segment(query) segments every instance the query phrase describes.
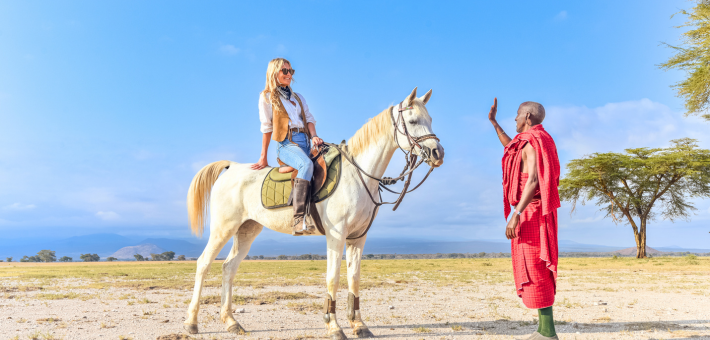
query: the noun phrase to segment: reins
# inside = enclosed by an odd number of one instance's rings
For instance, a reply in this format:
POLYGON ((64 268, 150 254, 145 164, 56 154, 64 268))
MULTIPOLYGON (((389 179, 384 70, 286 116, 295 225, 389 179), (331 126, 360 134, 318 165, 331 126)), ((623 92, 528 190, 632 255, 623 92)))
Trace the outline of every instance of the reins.
POLYGON ((376 213, 380 206, 387 204, 394 204, 393 211, 395 211, 401 203, 405 195, 414 191, 420 187, 433 171, 435 167, 431 166, 429 170, 423 179, 413 189, 408 190, 414 170, 416 169, 431 156, 428 148, 422 147, 419 143, 428 139, 435 139, 439 141, 435 134, 431 134, 415 137, 408 132, 403 116, 403 111, 413 108, 411 107, 402 107, 401 102, 398 107, 398 116, 396 120, 394 118, 394 107, 390 112, 394 129, 393 137, 398 147, 404 154, 405 160, 405 164, 404 168, 399 176, 394 178, 388 177, 379 178, 372 175, 363 170, 351 156, 337 145, 330 143, 323 143, 328 146, 336 148, 344 158, 350 162, 356 169, 359 178, 374 205, 369 224, 363 233, 356 237, 347 237, 349 240, 362 238, 369 230, 372 225, 376 213), (378 181, 378 189, 379 201, 376 201, 372 193, 369 189, 362 175, 378 181), (382 191, 383 189, 400 196, 392 202, 382 202, 382 191), (410 151, 404 150, 400 144, 397 135, 398 132, 406 136, 410 147, 410 151), (395 191, 387 187, 405 178, 404 186, 400 192, 395 191), (422 159, 417 161, 418 156, 412 152, 415 146, 419 148, 422 159), (400 129, 400 121, 402 128, 404 129, 400 129))

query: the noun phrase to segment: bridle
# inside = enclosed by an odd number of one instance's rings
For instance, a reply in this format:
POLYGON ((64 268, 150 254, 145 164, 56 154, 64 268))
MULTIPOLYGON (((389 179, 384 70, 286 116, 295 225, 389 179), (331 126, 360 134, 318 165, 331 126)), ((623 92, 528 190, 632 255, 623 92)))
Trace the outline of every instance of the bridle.
POLYGON ((398 177, 384 177, 380 178, 373 176, 362 169, 352 157, 348 153, 343 151, 338 145, 330 143, 325 143, 327 146, 336 148, 345 159, 347 160, 356 168, 358 176, 372 202, 375 206, 371 215, 370 223, 363 233, 355 237, 347 237, 347 239, 358 239, 366 235, 372 225, 377 211, 381 205, 390 204, 394 204, 393 211, 395 211, 401 203, 405 195, 414 191, 419 188, 434 170, 433 164, 423 179, 413 189, 408 190, 414 170, 431 157, 431 151, 428 147, 420 145, 420 142, 430 139, 434 139, 438 142, 440 141, 435 134, 428 134, 420 136, 412 136, 407 129, 403 114, 404 111, 413 109, 412 105, 404 108, 400 102, 397 111, 397 119, 395 119, 394 110, 393 106, 390 111, 391 120, 393 124, 393 137, 399 149, 403 152, 405 159, 405 164, 404 168, 398 177), (369 189, 362 175, 378 181, 378 189, 379 201, 376 201, 372 193, 369 189), (391 202, 382 202, 382 189, 399 195, 395 201, 391 202), (397 133, 400 133, 405 136, 409 145, 409 151, 407 151, 400 145, 397 133), (387 186, 395 184, 397 181, 405 179, 402 190, 398 192, 390 189, 387 186), (419 148, 422 159, 417 161, 418 156, 413 153, 415 147, 419 148))

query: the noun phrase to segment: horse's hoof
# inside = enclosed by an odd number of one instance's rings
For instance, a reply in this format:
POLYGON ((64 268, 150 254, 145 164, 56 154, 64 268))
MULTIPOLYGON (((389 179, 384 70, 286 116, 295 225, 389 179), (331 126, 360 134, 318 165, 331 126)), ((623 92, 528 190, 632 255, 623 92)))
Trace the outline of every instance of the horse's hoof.
POLYGON ((330 335, 330 339, 333 340, 347 340, 347 338, 342 329, 341 329, 336 332, 330 335))
POLYGON ((246 330, 238 323, 235 324, 230 326, 227 328, 228 332, 240 335, 242 335, 246 334, 246 330))
POLYGON ((185 325, 185 327, 188 333, 193 334, 198 334, 198 325, 196 324, 188 324, 190 325, 185 325))
POLYGON ((360 327, 362 328, 357 328, 354 330, 354 334, 358 337, 356 338, 373 338, 375 337, 373 333, 367 328, 365 327, 360 327))

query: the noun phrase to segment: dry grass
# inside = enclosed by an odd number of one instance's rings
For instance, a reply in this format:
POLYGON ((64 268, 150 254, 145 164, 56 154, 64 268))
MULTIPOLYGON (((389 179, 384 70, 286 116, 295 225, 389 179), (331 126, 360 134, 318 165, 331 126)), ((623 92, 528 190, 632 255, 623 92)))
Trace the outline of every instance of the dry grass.
MULTIPOLYGON (((29 284, 21 286, 2 288, 2 292, 29 292, 42 290, 52 286, 60 279, 81 279, 83 286, 62 288, 68 289, 95 288, 126 288, 138 290, 191 289, 194 284, 195 262, 175 262, 17 263, 0 263, 0 278, 13 278, 29 284)), ((561 280, 568 280, 575 285, 597 282, 602 279, 609 284, 596 289, 607 291, 621 291, 640 288, 652 290, 669 289, 663 285, 675 281, 674 276, 683 275, 683 283, 672 288, 680 290, 707 291, 710 286, 703 278, 710 274, 710 258, 689 256, 681 258, 659 257, 648 259, 622 258, 560 258, 559 268, 561 280), (644 277, 642 281, 633 280, 634 276, 644 277)), ((364 290, 379 287, 391 287, 395 290, 408 288, 412 282, 424 281, 442 285, 467 286, 477 281, 492 284, 510 282, 512 278, 509 258, 491 259, 481 259, 368 260, 362 260, 362 277, 360 288, 364 290)), ((323 285, 327 261, 243 261, 233 283, 237 287, 263 288, 268 286, 323 285), (275 276, 279 277, 278 282, 274 281, 275 276)), ((36 298, 49 300, 62 299, 87 299, 93 296, 69 292, 37 294, 36 298)), ((273 296, 241 297, 235 296, 235 303, 241 304, 265 301, 290 300, 309 297, 283 297, 273 296)), ((215 261, 205 282, 206 287, 221 287, 221 261, 215 261)), ((341 267, 341 282, 346 282, 347 265, 341 267)), ((126 294, 118 299, 134 299, 132 295, 126 294)), ((564 307, 577 308, 576 303, 569 303, 564 307)), ((135 302, 149 303, 144 300, 135 302)))
POLYGON ((417 327, 419 328, 415 328, 412 330, 416 333, 428 333, 432 332, 431 329, 430 329, 423 327, 417 327))
MULTIPOLYGON (((233 295, 232 302, 238 305, 252 304, 257 305, 272 304, 278 301, 308 299, 319 298, 316 296, 301 292, 295 293, 276 291, 272 291, 253 296, 249 296, 233 295)), ((201 304, 221 304, 221 295, 209 295, 207 296, 202 296, 200 300, 201 304)), ((183 302, 188 305, 191 299, 188 299, 183 302)))
POLYGON ((305 302, 289 302, 286 306, 290 309, 298 312, 302 314, 313 313, 322 313, 323 309, 323 305, 319 303, 313 302, 309 303, 305 302))

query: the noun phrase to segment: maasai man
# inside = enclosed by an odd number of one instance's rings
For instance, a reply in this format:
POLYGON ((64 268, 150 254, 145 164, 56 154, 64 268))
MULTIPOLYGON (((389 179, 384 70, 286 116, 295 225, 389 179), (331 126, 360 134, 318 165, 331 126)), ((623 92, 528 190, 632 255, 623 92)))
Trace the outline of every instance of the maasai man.
POLYGON ((504 210, 506 219, 513 208, 513 213, 508 221, 506 229, 506 237, 511 240, 512 261, 517 294, 528 308, 538 309, 539 319, 538 330, 527 339, 558 339, 555 330, 552 309, 555 297, 558 259, 557 218, 557 210, 560 206, 558 190, 560 167, 555 144, 552 138, 541 125, 545 117, 544 106, 535 102, 525 102, 520 105, 515 119, 517 135, 511 140, 496 121, 497 97, 489 113, 489 119, 497 132, 499 140, 505 148, 502 163, 503 170, 504 210))

